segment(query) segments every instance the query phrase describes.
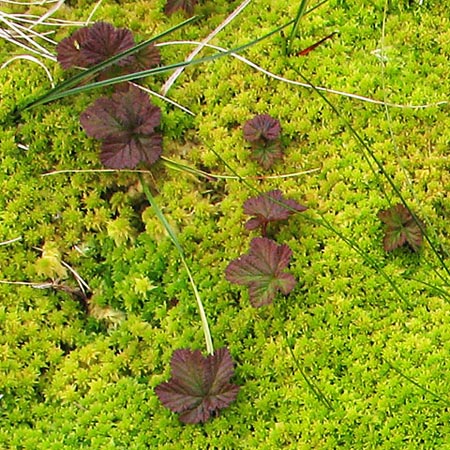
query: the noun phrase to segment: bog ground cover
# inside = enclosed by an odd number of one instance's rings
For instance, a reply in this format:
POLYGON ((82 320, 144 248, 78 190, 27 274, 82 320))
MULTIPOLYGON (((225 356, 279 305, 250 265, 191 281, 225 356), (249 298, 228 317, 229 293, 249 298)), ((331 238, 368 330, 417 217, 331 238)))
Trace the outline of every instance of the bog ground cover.
POLYGON ((80 448, 179 448, 408 449, 449 447, 449 256, 449 152, 448 111, 450 31, 447 7, 436 1, 321 2, 243 2, 207 2, 105 1, 98 3, 79 1, 33 4, 1 3, 0 198, 0 364, 0 442, 3 449, 80 448), (198 43, 224 25, 190 63, 183 63, 198 43), (177 66, 187 66, 171 85, 167 81, 177 66), (27 27, 27 38, 15 39, 22 25, 27 27))

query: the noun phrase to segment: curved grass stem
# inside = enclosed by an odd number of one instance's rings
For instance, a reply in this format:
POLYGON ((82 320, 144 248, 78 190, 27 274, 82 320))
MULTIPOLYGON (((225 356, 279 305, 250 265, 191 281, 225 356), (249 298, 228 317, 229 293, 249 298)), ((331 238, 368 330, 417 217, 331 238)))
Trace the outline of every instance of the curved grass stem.
MULTIPOLYGON (((449 278, 446 281, 447 285, 450 285, 450 270, 447 266, 444 260, 426 231, 424 226, 409 206, 400 190, 395 183, 392 177, 388 174, 380 160, 376 157, 374 152, 350 123, 347 119, 345 119, 333 103, 321 92, 312 84, 310 80, 297 70, 291 64, 290 66, 305 82, 309 84, 314 91, 321 97, 332 110, 342 121, 349 130, 359 144, 363 151, 363 156, 369 163, 369 165, 377 178, 379 177, 378 173, 372 167, 371 160, 375 164, 378 170, 389 184, 395 194, 403 205, 410 213, 414 221, 419 228, 426 241, 427 241, 436 257, 449 278)), ((436 268, 432 269, 437 272, 436 268)))
MULTIPOLYGON (((281 329, 282 333, 287 345, 290 354, 297 369, 306 383, 308 387, 315 396, 321 402, 329 409, 333 409, 331 401, 327 398, 316 384, 309 377, 300 363, 294 352, 288 335, 285 328, 282 325, 281 329)), ((284 318, 282 316, 281 306, 279 307, 277 306, 277 302, 274 302, 275 317, 276 317, 282 322, 284 322, 284 318)))
POLYGON ((174 231, 165 217, 155 200, 143 178, 142 174, 138 174, 141 185, 146 196, 156 215, 164 227, 177 250, 184 267, 188 275, 190 283, 196 299, 201 321, 201 323, 205 339, 207 352, 209 354, 214 354, 214 349, 211 335, 205 311, 196 285, 182 248, 174 231))
POLYGON ((389 368, 393 370, 402 377, 424 392, 430 395, 436 399, 444 403, 448 406, 450 406, 450 400, 441 396, 430 390, 416 381, 410 377, 408 376, 386 359, 382 357, 382 359, 389 367, 389 368))
POLYGON ((295 177, 312 173, 320 171, 319 167, 303 171, 278 175, 259 176, 249 177, 241 177, 237 175, 229 175, 215 174, 201 170, 191 166, 175 161, 161 155, 161 159, 165 166, 173 170, 185 172, 197 176, 209 179, 244 179, 248 178, 255 179, 278 179, 295 177))
MULTIPOLYGON (((402 104, 388 102, 367 97, 361 95, 333 89, 319 86, 315 86, 316 90, 323 92, 345 97, 373 104, 392 108, 405 109, 411 109, 415 110, 420 109, 424 109, 448 104, 448 101, 444 100, 434 103, 414 105, 402 104)), ((308 83, 289 79, 273 73, 267 70, 246 58, 226 48, 215 45, 203 43, 203 46, 213 49, 233 57, 259 72, 271 78, 281 82, 308 89, 313 89, 312 85, 308 83)), ((199 41, 184 40, 182 41, 168 41, 155 44, 155 46, 160 47, 175 45, 201 45, 199 41)))
POLYGON ((46 65, 40 61, 40 60, 35 57, 31 55, 23 54, 25 55, 17 55, 11 58, 0 66, 0 70, 3 69, 13 62, 21 59, 30 61, 38 65, 43 69, 47 76, 53 88, 55 86, 54 82, 53 77, 46 65))

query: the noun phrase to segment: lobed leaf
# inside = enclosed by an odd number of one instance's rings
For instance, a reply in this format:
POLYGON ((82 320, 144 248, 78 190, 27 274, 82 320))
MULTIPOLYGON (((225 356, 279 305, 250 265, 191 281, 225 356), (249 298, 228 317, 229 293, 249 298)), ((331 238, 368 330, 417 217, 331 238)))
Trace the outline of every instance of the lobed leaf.
POLYGON ((89 136, 102 140, 102 151, 100 157, 101 161, 106 167, 118 169, 129 168, 134 168, 141 162, 152 164, 158 160, 162 152, 162 136, 155 132, 155 128, 160 125, 161 117, 160 108, 152 105, 147 94, 134 86, 130 86, 128 91, 114 93, 111 98, 100 98, 81 114, 80 121, 83 128, 89 136))
MULTIPOLYGON (((67 38, 63 39, 57 46, 57 60, 64 69, 68 69, 72 67, 79 67, 86 68, 94 66, 135 46, 134 38, 130 30, 123 28, 116 28, 111 24, 104 22, 98 22, 91 26, 80 28, 67 38)), ((156 66, 160 63, 160 54, 159 49, 152 44, 146 47, 135 54, 124 57, 116 63, 116 68, 120 66, 122 73, 129 73, 149 69, 156 66)), ((111 73, 113 69, 109 68, 99 75, 102 78, 111 73)))
POLYGON ((247 141, 252 142, 256 142, 261 140, 265 140, 270 141, 278 139, 281 133, 281 129, 280 122, 276 119, 267 114, 256 115, 253 119, 247 121, 244 125, 243 129, 244 137, 247 141))
POLYGON ((193 423, 205 422, 220 410, 229 406, 236 398, 239 387, 229 382, 234 373, 234 366, 228 348, 223 348, 216 351, 213 355, 203 356, 199 350, 179 349, 174 352, 171 362, 171 379, 157 386, 155 392, 163 405, 172 411, 180 414, 180 420, 185 423, 193 423))
POLYGON ((245 214, 255 216, 246 222, 245 227, 249 230, 255 229, 261 226, 263 231, 263 235, 265 235, 265 231, 268 223, 287 219, 296 212, 302 212, 309 209, 293 200, 283 198, 282 192, 279 190, 273 190, 249 199, 245 202, 243 208, 245 214))
POLYGON ((399 203, 385 210, 380 211, 377 216, 386 226, 383 242, 385 251, 391 251, 407 243, 415 251, 419 250, 423 242, 423 234, 419 226, 414 219, 410 211, 403 205, 399 203))
POLYGON ((250 302, 255 307, 259 307, 271 303, 279 291, 286 295, 294 288, 296 281, 292 274, 285 272, 293 252, 286 244, 279 245, 275 242, 266 238, 255 238, 251 241, 249 253, 241 256, 229 264, 225 271, 226 278, 231 282, 249 287, 250 302))

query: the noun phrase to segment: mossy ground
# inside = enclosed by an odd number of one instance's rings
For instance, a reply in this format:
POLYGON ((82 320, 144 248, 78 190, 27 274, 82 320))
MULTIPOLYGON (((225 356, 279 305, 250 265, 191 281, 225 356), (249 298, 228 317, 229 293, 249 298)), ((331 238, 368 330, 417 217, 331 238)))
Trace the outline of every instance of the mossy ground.
MULTIPOLYGON (((237 400, 217 418, 201 426, 184 426, 156 398, 152 388, 169 377, 169 360, 175 348, 205 348, 194 297, 177 254, 149 206, 134 174, 70 173, 41 177, 52 170, 100 168, 97 144, 84 135, 77 116, 95 97, 95 93, 69 98, 26 112, 18 126, 4 126, 0 131, 0 242, 21 236, 22 240, 0 247, 1 280, 46 282, 50 276, 75 287, 73 279, 58 263, 58 257, 76 270, 93 288, 93 303, 125 313, 114 327, 87 315, 78 301, 64 292, 7 284, 0 284, 0 447, 7 449, 164 449, 274 449, 450 449, 450 423, 448 387, 450 380, 450 308, 448 298, 416 280, 442 286, 434 268, 446 276, 428 244, 418 255, 402 249, 386 255, 382 249, 382 227, 375 213, 397 200, 384 178, 370 167, 352 133, 315 92, 273 80, 238 61, 226 58, 186 70, 169 94, 196 113, 194 118, 162 102, 165 155, 215 173, 230 173, 212 151, 219 153, 240 176, 265 175, 250 158, 240 130, 243 122, 258 113, 269 113, 281 121, 287 156, 269 174, 281 174, 316 168, 317 172, 293 178, 251 182, 262 191, 277 188, 311 209, 281 226, 277 239, 293 248, 292 271, 300 282, 290 296, 262 309, 253 309, 243 288, 229 284, 222 275, 229 261, 246 251, 252 236, 245 233, 242 202, 254 194, 237 180, 209 182, 158 167, 149 182, 158 194, 157 201, 178 233, 204 302, 216 348, 228 346, 236 363, 235 381, 242 387, 237 400), (304 370, 334 406, 329 411, 307 387, 290 353, 283 330, 288 334, 295 354, 304 370), (331 231, 310 220, 320 212, 343 235, 353 240, 365 253, 365 259, 331 231), (386 273, 402 293, 401 299, 367 257, 386 273), (55 254, 54 260, 42 260, 42 247, 55 254)), ((402 104, 425 104, 447 99, 449 87, 450 26, 445 2, 331 0, 302 20, 301 35, 293 44, 300 50, 337 29, 340 35, 305 57, 283 57, 281 36, 276 36, 244 52, 246 57, 278 75, 300 81, 297 69, 317 85, 402 104), (383 34, 387 60, 383 66, 376 54, 383 34)), ((382 107, 335 95, 327 96, 370 146, 416 213, 426 222, 428 233, 445 262, 449 263, 449 118, 447 105, 419 110, 382 107)), ((256 0, 212 42, 230 48, 250 41, 295 16, 296 2, 256 0)), ((94 18, 129 27, 142 39, 180 22, 181 15, 164 18, 161 1, 105 1, 94 18)), ((0 117, 3 121, 16 103, 49 88, 45 74, 29 62, 16 62, 0 72, 1 94, 0 117)), ((197 10, 205 19, 176 33, 175 39, 203 39, 238 3, 206 1, 197 10)), ((59 13, 65 19, 84 19, 92 2, 79 0, 59 13)), ((165 62, 177 62, 189 48, 162 48, 165 62)), ((18 50, 2 41, 2 62, 18 50)), ((57 80, 64 76, 56 65, 48 64, 57 80)), ((157 90, 164 76, 148 82, 157 90)), ((60 30, 58 40, 66 36, 68 30, 60 30)))

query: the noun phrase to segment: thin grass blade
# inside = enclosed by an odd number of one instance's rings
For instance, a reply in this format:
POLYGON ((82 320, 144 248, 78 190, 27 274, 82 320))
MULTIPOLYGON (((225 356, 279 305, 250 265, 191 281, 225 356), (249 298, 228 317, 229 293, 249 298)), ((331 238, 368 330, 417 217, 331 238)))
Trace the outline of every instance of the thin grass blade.
POLYGON ((166 230, 171 240, 175 246, 178 252, 189 278, 197 303, 201 320, 202 327, 206 343, 206 348, 209 355, 215 354, 211 335, 207 319, 201 299, 196 285, 182 248, 173 229, 165 217, 154 198, 144 180, 141 174, 138 175, 145 194, 156 215, 166 230))
MULTIPOLYGON (((86 79, 98 73, 108 67, 116 63, 124 57, 132 55, 156 41, 181 28, 198 19, 194 16, 175 26, 159 34, 140 43, 135 46, 120 53, 95 66, 76 75, 64 81, 40 97, 24 107, 23 110, 47 103, 54 100, 62 97, 60 93, 66 89, 70 92, 70 88, 79 84, 86 79)), ((115 78, 110 80, 106 80, 102 83, 93 83, 74 89, 75 93, 87 91, 102 86, 107 86, 111 84, 115 84, 121 82, 120 80, 114 83, 115 78)))
POLYGON ((448 406, 450 406, 450 400, 446 398, 441 396, 430 390, 413 379, 405 374, 399 369, 391 363, 391 362, 384 358, 382 358, 386 363, 389 367, 389 368, 393 370, 401 376, 424 392, 427 393, 438 400, 444 403, 448 406))
POLYGON ((287 49, 286 50, 287 55, 291 54, 292 49, 292 45, 294 38, 295 38, 298 31, 299 25, 302 18, 305 14, 307 5, 308 4, 308 0, 301 0, 301 1, 297 10, 296 16, 288 39, 287 49))
MULTIPOLYGON (((134 81, 152 75, 163 73, 184 67, 211 61, 230 54, 236 53, 252 46, 272 36, 294 23, 294 19, 276 28, 263 36, 243 45, 224 52, 218 53, 202 58, 177 63, 113 78, 106 80, 89 84, 71 89, 85 79, 97 73, 126 56, 133 54, 148 45, 157 40, 197 19, 193 17, 172 28, 121 53, 96 66, 73 77, 60 84, 42 96, 19 109, 18 112, 62 98, 99 88, 129 81, 134 81)), ((311 12, 329 0, 324 0, 306 11, 305 15, 311 12)))
POLYGON ((150 39, 92 68, 73 77, 57 86, 22 109, 24 110, 72 95, 78 94, 99 88, 129 81, 133 81, 139 79, 152 75, 168 72, 178 68, 207 62, 238 52, 250 47, 275 34, 290 25, 292 21, 287 23, 276 28, 263 36, 243 45, 224 52, 216 53, 212 55, 189 61, 184 61, 168 65, 142 71, 88 84, 70 89, 72 86, 76 85, 87 77, 97 73, 125 56, 132 54, 160 37, 160 36, 150 39))
MULTIPOLYGON (((370 167, 377 179, 379 176, 376 169, 372 167, 372 162, 375 164, 379 172, 386 180, 399 200, 408 211, 419 228, 423 236, 430 246, 437 259, 448 276, 446 283, 450 287, 450 271, 442 256, 431 239, 425 228, 423 223, 416 216, 409 206, 400 190, 396 185, 393 179, 386 171, 383 165, 377 157, 374 152, 350 123, 339 111, 329 99, 313 85, 311 81, 300 72, 296 68, 289 64, 289 67, 297 73, 305 82, 309 84, 314 91, 321 97, 332 110, 343 122, 360 145, 363 151, 363 156, 369 164, 370 167)), ((437 273, 436 267, 432 269, 437 273)), ((383 195, 387 196, 385 191, 383 195)))

